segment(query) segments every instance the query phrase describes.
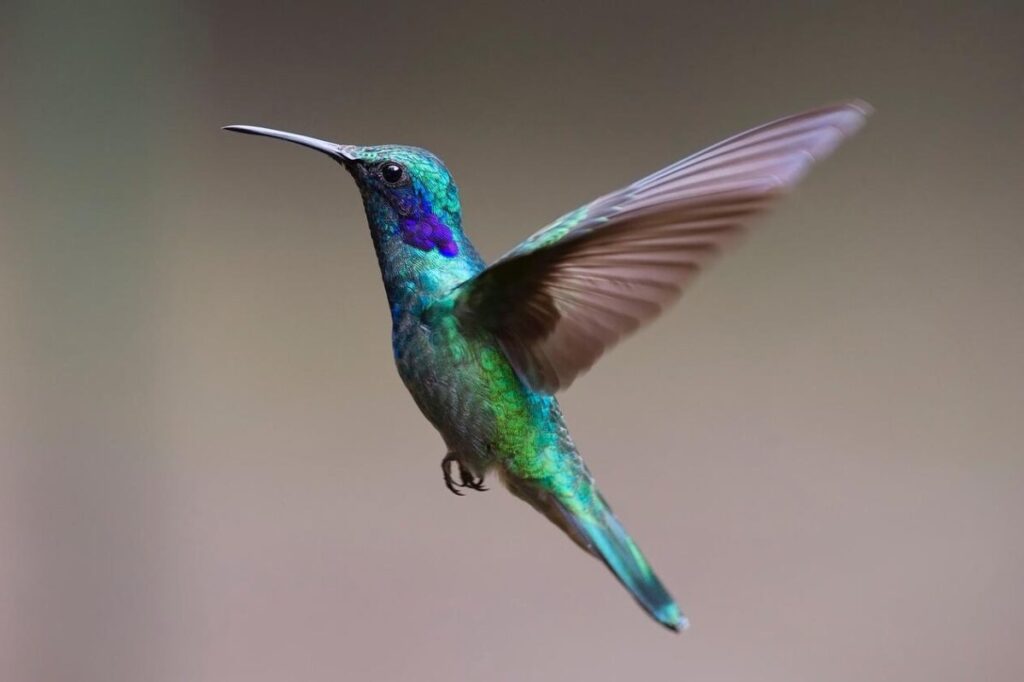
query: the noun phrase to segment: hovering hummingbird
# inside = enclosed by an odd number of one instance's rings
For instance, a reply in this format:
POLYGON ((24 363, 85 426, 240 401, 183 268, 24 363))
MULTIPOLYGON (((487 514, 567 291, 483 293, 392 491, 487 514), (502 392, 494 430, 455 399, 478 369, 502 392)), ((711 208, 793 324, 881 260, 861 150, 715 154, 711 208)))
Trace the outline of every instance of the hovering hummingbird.
POLYGON ((344 145, 261 127, 230 125, 225 130, 279 138, 323 152, 344 166, 360 189, 393 320, 392 341, 397 371, 422 412, 440 433, 448 449, 441 464, 446 487, 459 496, 462 489, 484 490, 484 476, 494 471, 510 491, 543 514, 582 548, 602 561, 652 618, 676 632, 689 623, 598 490, 569 433, 554 394, 567 387, 617 341, 657 316, 707 264, 743 232, 747 223, 796 185, 809 168, 862 126, 871 110, 864 102, 853 101, 780 119, 727 139, 561 217, 488 266, 462 230, 459 193, 445 165, 429 151, 413 147, 344 145))

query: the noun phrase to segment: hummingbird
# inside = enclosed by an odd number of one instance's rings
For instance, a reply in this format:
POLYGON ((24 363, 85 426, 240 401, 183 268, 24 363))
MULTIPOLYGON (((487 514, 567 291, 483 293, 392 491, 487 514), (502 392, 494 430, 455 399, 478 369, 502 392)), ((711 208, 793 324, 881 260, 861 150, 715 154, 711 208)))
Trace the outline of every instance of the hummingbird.
POLYGON ((447 168, 437 156, 421 148, 395 145, 367 146, 339 144, 289 132, 244 125, 226 125, 225 130, 280 139, 322 152, 340 164, 354 179, 362 199, 391 314, 393 354, 398 373, 422 413, 439 432, 447 449, 440 465, 446 487, 459 496, 467 489, 483 492, 485 477, 492 473, 514 494, 550 520, 581 548, 601 561, 653 619, 677 633, 689 622, 604 498, 572 439, 555 396, 625 336, 657 317, 704 269, 745 232, 749 224, 797 184, 807 171, 865 123, 871 106, 855 100, 782 118, 726 139, 563 215, 487 266, 463 229, 459 192, 447 168))

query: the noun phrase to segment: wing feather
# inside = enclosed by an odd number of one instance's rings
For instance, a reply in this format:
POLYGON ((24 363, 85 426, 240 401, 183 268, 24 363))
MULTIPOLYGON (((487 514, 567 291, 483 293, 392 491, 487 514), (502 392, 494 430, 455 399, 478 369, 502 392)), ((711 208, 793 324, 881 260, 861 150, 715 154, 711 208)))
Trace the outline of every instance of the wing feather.
POLYGON ((802 178, 814 162, 830 154, 844 138, 860 129, 871 109, 857 100, 781 119, 722 141, 560 218, 522 243, 456 291, 456 313, 465 328, 494 334, 519 375, 534 389, 552 393, 566 387, 620 339, 656 317, 678 297, 693 277, 744 234, 748 220, 765 211, 802 178))

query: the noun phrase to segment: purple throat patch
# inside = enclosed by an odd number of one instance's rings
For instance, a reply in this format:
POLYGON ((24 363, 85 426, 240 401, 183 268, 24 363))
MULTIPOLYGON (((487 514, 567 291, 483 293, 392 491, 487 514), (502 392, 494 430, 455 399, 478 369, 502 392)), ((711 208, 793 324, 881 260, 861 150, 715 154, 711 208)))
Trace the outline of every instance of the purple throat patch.
POLYGON ((424 217, 404 219, 401 224, 402 238, 405 243, 423 251, 429 251, 437 249, 440 254, 449 258, 457 255, 459 251, 450 228, 442 222, 433 213, 429 212, 424 217))

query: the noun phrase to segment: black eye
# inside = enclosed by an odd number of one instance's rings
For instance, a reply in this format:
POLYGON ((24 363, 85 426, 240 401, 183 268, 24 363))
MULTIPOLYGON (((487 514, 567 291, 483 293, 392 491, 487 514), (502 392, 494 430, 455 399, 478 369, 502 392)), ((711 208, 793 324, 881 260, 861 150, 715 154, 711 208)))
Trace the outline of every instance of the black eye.
POLYGON ((400 164, 388 161, 382 164, 380 169, 381 177, 389 184, 396 184, 402 181, 405 177, 405 170, 400 164))

